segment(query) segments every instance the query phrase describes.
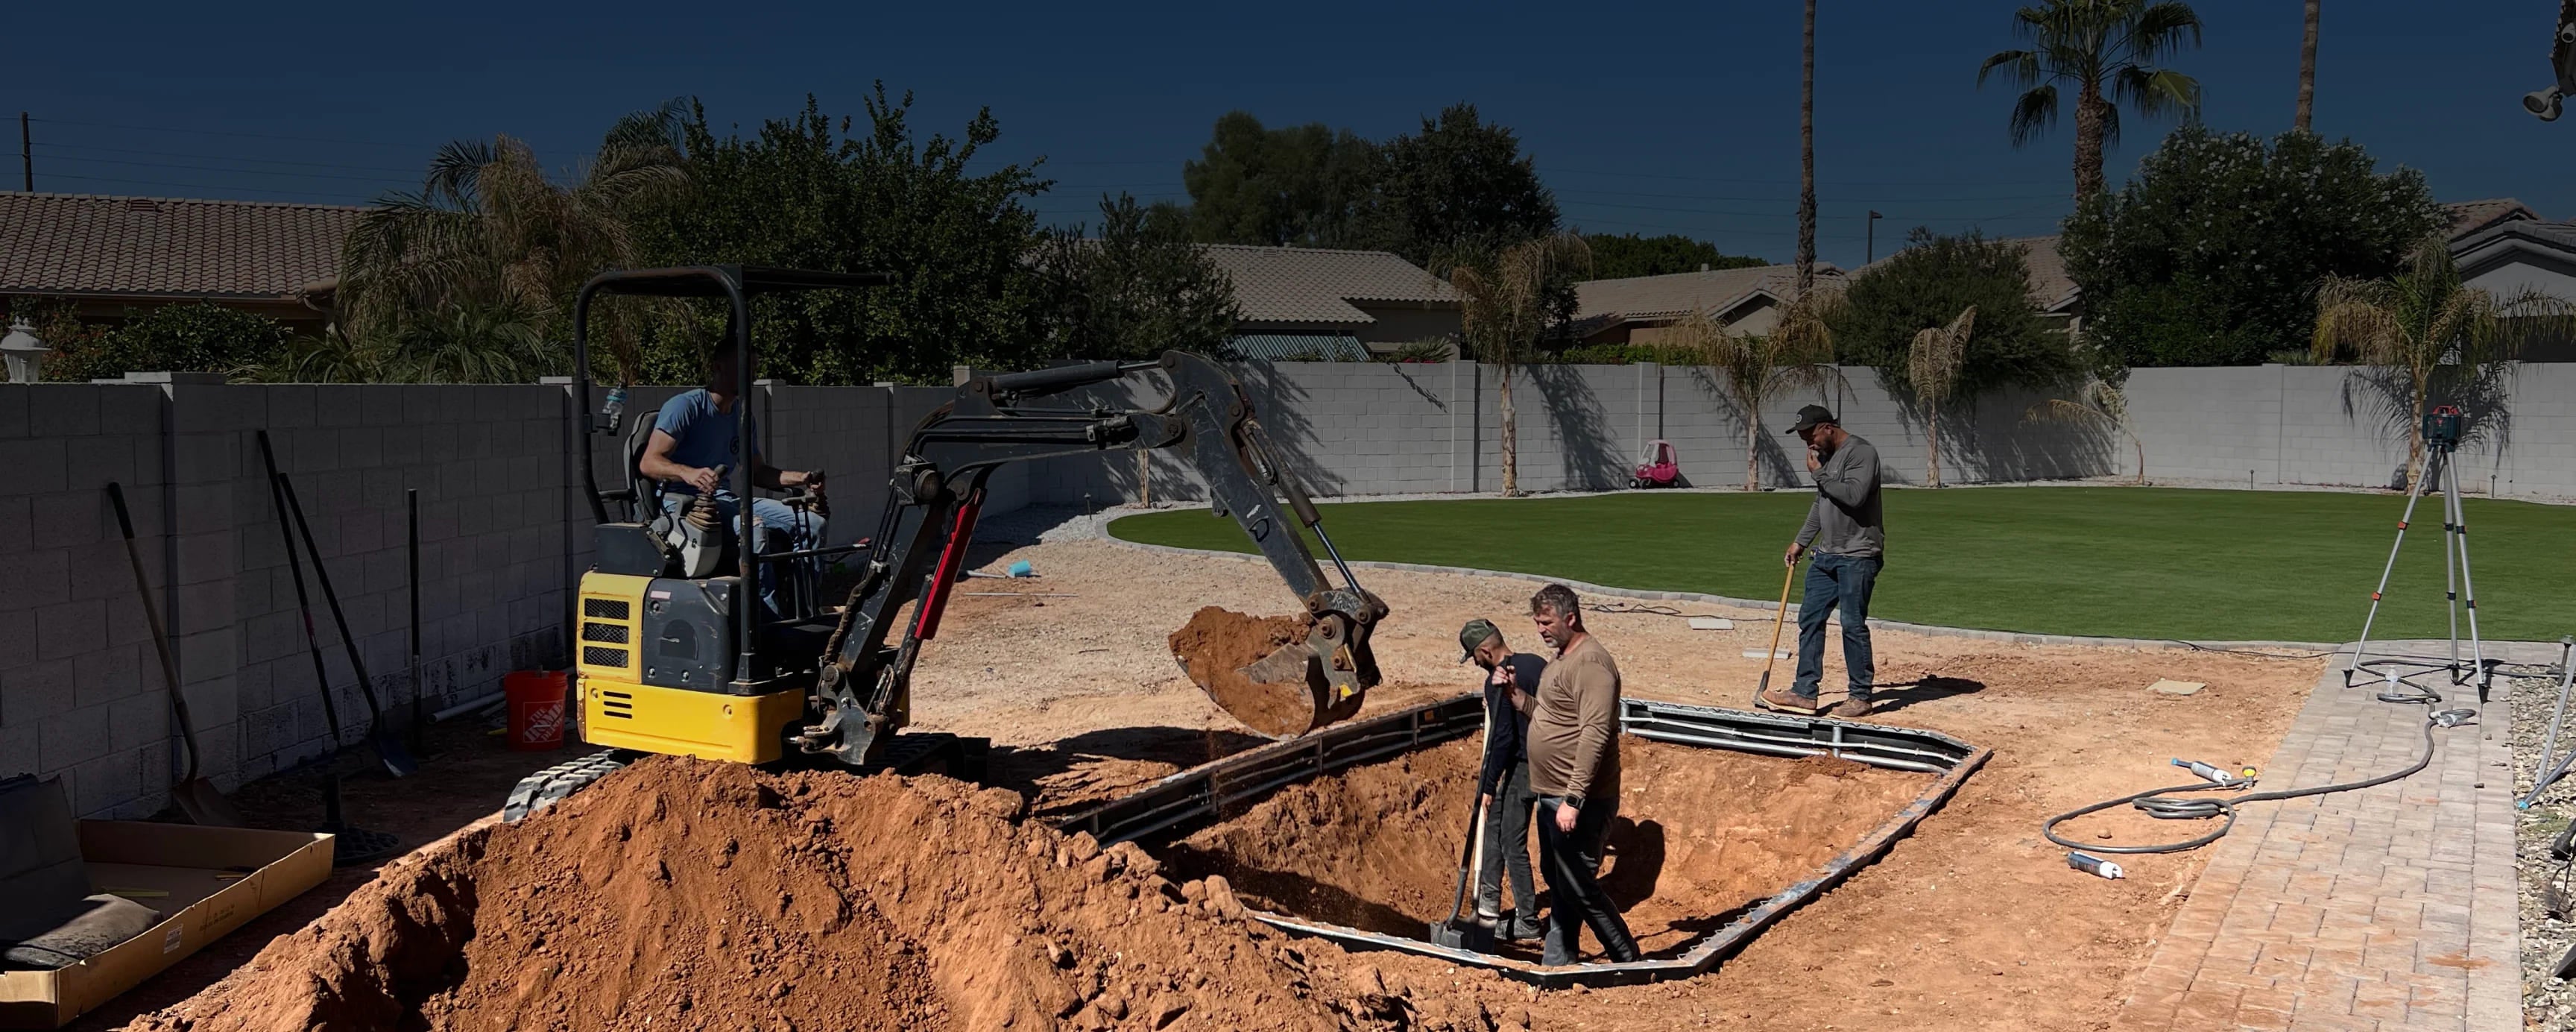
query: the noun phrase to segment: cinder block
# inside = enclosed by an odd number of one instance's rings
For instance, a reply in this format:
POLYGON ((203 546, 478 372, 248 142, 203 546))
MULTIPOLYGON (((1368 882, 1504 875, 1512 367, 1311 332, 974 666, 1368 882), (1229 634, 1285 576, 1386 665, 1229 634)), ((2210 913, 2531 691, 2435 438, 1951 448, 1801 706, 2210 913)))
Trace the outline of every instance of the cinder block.
POLYGON ((116 752, 139 750, 166 742, 176 732, 165 692, 154 692, 147 694, 138 694, 109 704, 110 749, 116 752))
POLYGON ((0 497, 57 493, 67 489, 67 446, 63 436, 54 435, 18 440, 0 440, 0 469, 8 472, 0 478, 0 497))
POLYGON ((109 747, 109 707, 101 705, 77 708, 46 718, 39 723, 39 767, 48 772, 69 769, 105 755, 109 747))
POLYGON ((112 815, 116 807, 136 801, 142 796, 141 763, 137 752, 129 751, 97 757, 79 765, 74 807, 83 817, 94 818, 112 815))
POLYGON ((28 418, 31 431, 57 437, 98 434, 100 429, 99 387, 85 384, 36 384, 29 397, 28 418))
MULTIPOLYGON (((144 657, 136 646, 109 646, 73 657, 75 706, 81 708, 106 705, 141 693, 146 687, 144 657)), ((159 686, 159 672, 156 659, 152 668, 150 685, 159 686)))
POLYGON ((104 605, 97 599, 66 601, 36 609, 36 624, 38 632, 38 659, 43 660, 67 659, 105 646, 104 605))

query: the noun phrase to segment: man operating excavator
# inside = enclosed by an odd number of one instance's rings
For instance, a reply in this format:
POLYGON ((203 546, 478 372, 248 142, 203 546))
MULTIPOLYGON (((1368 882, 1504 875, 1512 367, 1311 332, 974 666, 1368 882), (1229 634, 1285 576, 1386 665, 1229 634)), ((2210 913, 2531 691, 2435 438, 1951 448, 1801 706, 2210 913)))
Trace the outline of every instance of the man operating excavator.
MULTIPOLYGON (((742 458, 734 454, 737 419, 750 420, 727 385, 735 378, 739 353, 729 336, 716 345, 708 360, 705 386, 677 394, 662 405, 637 468, 645 475, 663 484, 662 505, 676 520, 702 496, 711 497, 725 527, 739 520, 739 500, 733 496, 721 472, 742 458)), ((817 548, 823 541, 823 479, 818 472, 779 469, 766 464, 758 446, 757 422, 747 422, 739 438, 750 451, 753 485, 774 490, 802 489, 812 503, 795 509, 774 499, 758 498, 751 502, 756 524, 752 551, 764 553, 817 548)), ((762 600, 774 614, 782 611, 776 592, 774 569, 763 567, 761 581, 762 600)))

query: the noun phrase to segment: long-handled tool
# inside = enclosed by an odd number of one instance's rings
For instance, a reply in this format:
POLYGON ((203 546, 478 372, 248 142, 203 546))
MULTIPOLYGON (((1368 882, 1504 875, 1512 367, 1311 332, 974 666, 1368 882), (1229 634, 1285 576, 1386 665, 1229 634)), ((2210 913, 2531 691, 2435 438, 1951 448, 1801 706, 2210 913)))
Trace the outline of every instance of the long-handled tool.
POLYGON ((412 693, 409 729, 410 747, 415 756, 425 751, 425 729, 427 725, 424 686, 421 674, 420 563, 418 489, 406 489, 409 612, 408 635, 408 677, 412 693))
POLYGON ((276 481, 300 537, 356 678, 361 696, 368 709, 370 721, 367 739, 393 777, 402 777, 417 772, 418 764, 398 733, 388 726, 371 678, 337 597, 335 589, 290 479, 280 472, 276 481))
POLYGON ((168 639, 142 561, 129 511, 120 483, 109 482, 106 488, 121 529, 138 590, 165 679, 171 705, 187 755, 184 774, 170 786, 173 800, 191 823, 206 826, 243 827, 245 822, 236 808, 200 773, 201 751, 191 715, 180 685, 168 639))
MULTIPOLYGON (((331 727, 335 751, 346 745, 334 698, 329 686, 327 670, 304 583, 302 559, 291 522, 301 512, 292 505, 289 487, 276 465, 270 440, 265 429, 256 434, 272 490, 272 500, 279 517, 281 540, 287 554, 305 637, 327 721, 331 727)), ((377 742, 380 761, 394 777, 405 776, 417 767, 403 753, 400 763, 377 742)), ((362 687, 366 684, 362 668, 359 675, 362 687)), ((374 708, 373 696, 368 694, 370 709, 374 708)), ((371 728, 371 742, 378 737, 371 728)))
POLYGON ((1783 587, 1774 625, 1774 633, 1769 647, 1766 651, 1766 665, 1756 689, 1755 696, 1758 705, 1767 690, 1777 659, 1779 642, 1786 619, 1786 608, 1790 591, 1795 578, 1796 564, 1792 562, 1785 573, 1783 587))
POLYGON ((1495 929, 1486 926, 1473 917, 1461 917, 1467 898, 1468 887, 1481 867, 1488 811, 1481 798, 1476 802, 1474 815, 1469 828, 1469 842, 1463 851, 1452 909, 1446 919, 1430 924, 1427 940, 1435 945, 1481 953, 1491 953, 1495 948, 1495 929))

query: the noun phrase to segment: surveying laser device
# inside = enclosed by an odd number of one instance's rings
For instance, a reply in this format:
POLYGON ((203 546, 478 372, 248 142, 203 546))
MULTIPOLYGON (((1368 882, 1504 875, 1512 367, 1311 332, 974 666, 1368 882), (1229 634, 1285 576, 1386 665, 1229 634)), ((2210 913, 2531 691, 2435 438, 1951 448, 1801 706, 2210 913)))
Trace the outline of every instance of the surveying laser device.
POLYGON ((2465 416, 2457 406, 2443 405, 2425 414, 2420 428, 2426 452, 2426 470, 2410 489, 2390 555, 2371 597, 2370 609, 2346 670, 2345 687, 2352 687, 2365 680, 2383 681, 2393 686, 2411 676, 2438 671, 2447 672, 2455 687, 2476 678, 2482 701, 2490 685, 2493 671, 2484 656, 2479 631, 2461 493, 2454 458, 2463 436, 2465 416), (2443 551, 2449 630, 2448 660, 2390 654, 2371 657, 2368 642, 2418 501, 2437 490, 2443 498, 2443 551), (2471 659, 2463 663, 2460 647, 2460 616, 2466 609, 2471 659))

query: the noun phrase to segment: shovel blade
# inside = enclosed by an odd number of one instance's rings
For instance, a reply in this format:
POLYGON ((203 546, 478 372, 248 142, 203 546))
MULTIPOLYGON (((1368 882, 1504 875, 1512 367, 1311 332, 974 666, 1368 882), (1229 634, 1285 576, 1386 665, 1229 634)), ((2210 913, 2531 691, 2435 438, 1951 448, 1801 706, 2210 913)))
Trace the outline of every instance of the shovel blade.
POLYGON ((212 827, 243 827, 247 825, 241 814, 213 784, 201 777, 172 785, 173 800, 191 824, 212 827))
POLYGON ((368 736, 370 744, 390 776, 397 778, 406 777, 418 771, 419 764, 395 733, 380 726, 368 736))

